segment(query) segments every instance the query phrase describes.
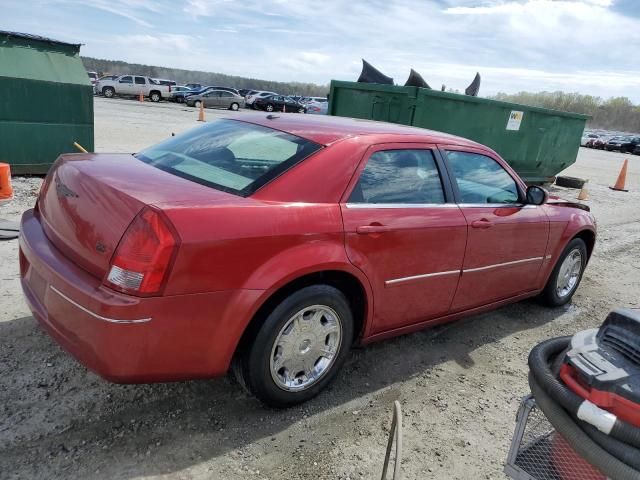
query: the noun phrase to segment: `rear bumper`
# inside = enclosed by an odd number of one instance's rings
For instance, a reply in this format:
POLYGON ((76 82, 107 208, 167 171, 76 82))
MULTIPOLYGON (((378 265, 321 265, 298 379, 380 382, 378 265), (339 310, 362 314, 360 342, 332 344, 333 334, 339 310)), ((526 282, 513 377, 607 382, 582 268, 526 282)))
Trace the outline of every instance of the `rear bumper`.
POLYGON ((264 292, 260 290, 232 290, 208 293, 145 298, 140 298, 114 292, 102 286, 101 281, 78 267, 60 253, 46 237, 33 211, 29 210, 23 215, 20 239, 20 267, 22 288, 33 315, 55 340, 81 363, 108 380, 120 383, 137 383, 191 379, 218 376, 226 372, 238 341, 264 292))

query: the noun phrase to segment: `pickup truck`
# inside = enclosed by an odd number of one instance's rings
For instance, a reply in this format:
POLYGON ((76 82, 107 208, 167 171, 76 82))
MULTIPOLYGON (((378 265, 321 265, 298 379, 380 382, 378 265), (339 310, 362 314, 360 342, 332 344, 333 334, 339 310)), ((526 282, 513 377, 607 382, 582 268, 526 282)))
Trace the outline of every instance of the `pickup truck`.
POLYGON ((120 96, 133 96, 137 97, 141 94, 154 102, 158 102, 162 99, 168 100, 171 95, 171 86, 163 85, 157 81, 148 77, 132 75, 124 75, 115 78, 99 80, 96 85, 96 91, 108 98, 112 98, 117 95, 120 96))

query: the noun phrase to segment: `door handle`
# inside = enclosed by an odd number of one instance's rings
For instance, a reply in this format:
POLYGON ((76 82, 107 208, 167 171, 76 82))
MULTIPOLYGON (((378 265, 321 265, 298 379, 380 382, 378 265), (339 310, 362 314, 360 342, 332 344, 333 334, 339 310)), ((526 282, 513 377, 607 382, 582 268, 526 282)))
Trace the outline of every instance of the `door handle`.
POLYGON ((476 220, 471 222, 472 229, 473 228, 486 229, 491 227, 494 224, 492 222, 486 219, 479 219, 481 220, 476 220))
POLYGON ((381 225, 368 225, 364 226, 360 226, 356 228, 356 232, 359 234, 366 234, 381 233, 386 232, 391 230, 391 228, 387 226, 381 225))

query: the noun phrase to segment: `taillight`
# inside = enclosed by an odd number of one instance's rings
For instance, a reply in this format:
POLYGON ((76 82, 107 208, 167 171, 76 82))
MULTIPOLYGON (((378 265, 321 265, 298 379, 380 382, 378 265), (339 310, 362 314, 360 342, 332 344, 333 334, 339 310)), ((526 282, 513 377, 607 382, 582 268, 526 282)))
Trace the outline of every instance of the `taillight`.
POLYGON ((113 256, 105 284, 110 287, 123 292, 143 296, 148 296, 160 293, 163 288, 179 243, 179 239, 172 226, 162 213, 147 206, 133 221, 126 230, 113 256))
POLYGON ((169 92, 170 94, 172 90, 171 89, 171 85, 169 85, 169 92))

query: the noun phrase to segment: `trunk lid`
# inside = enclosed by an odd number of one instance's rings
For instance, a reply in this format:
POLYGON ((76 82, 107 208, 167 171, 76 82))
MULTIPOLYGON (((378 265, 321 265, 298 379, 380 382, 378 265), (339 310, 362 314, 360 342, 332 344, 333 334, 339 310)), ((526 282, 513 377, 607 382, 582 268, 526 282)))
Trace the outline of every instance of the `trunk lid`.
POLYGON ((111 258, 124 232, 136 216, 146 205, 165 206, 176 205, 229 203, 243 201, 241 197, 213 189, 167 173, 143 162, 128 154, 73 154, 61 156, 52 168, 38 200, 38 207, 43 228, 50 241, 66 256, 80 267, 99 278, 103 278, 109 267, 111 258))

